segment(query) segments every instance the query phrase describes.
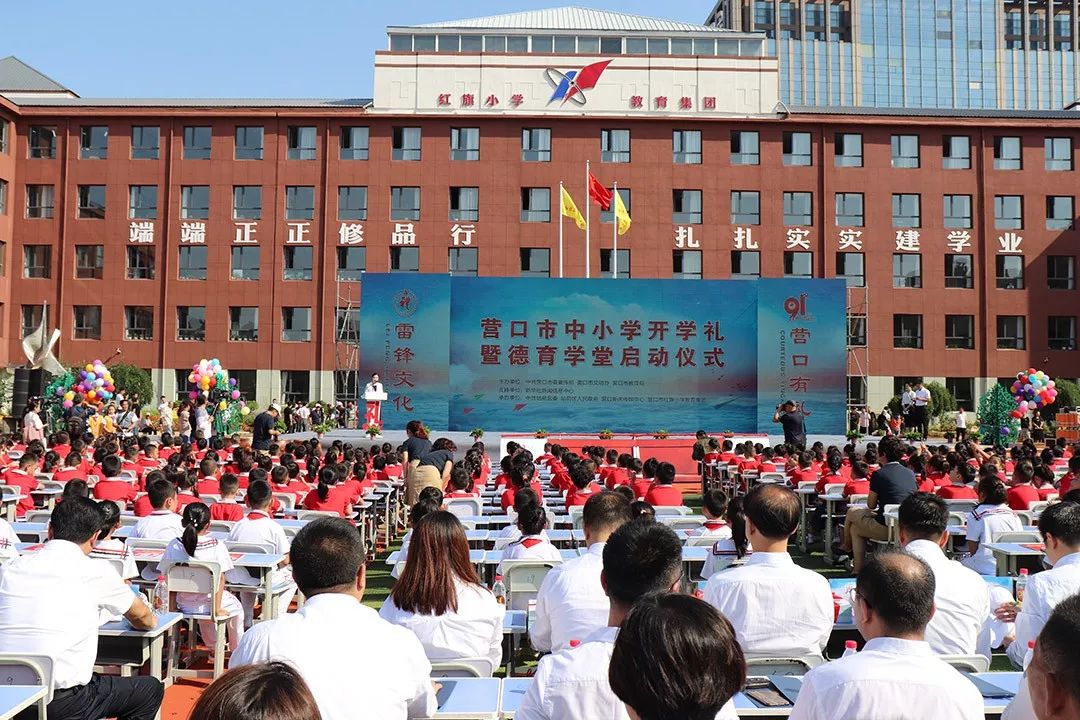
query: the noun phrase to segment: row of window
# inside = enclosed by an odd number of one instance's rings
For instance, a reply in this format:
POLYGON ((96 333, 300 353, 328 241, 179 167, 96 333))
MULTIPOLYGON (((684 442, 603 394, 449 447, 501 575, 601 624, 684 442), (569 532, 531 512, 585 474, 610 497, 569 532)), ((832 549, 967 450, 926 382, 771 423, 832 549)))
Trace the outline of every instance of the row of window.
POLYGON ((587 35, 559 35, 422 33, 418 34, 393 33, 389 36, 390 50, 394 52, 438 53, 486 53, 615 55, 736 56, 760 56, 761 41, 756 39, 738 39, 703 37, 694 38, 630 37, 587 35))
MULTIPOLYGON (((893 314, 893 347, 899 349, 923 349, 923 314, 893 314)), ((1026 318, 1021 315, 997 315, 996 320, 996 349, 1027 350, 1026 327, 1026 318)), ((945 315, 944 347, 951 349, 975 349, 975 315, 945 315)), ((1044 349, 1071 351, 1077 348, 1076 329, 1077 325, 1075 316, 1052 315, 1047 317, 1047 343, 1044 349)), ((857 315, 848 318, 848 345, 855 347, 867 345, 865 316, 857 315)))

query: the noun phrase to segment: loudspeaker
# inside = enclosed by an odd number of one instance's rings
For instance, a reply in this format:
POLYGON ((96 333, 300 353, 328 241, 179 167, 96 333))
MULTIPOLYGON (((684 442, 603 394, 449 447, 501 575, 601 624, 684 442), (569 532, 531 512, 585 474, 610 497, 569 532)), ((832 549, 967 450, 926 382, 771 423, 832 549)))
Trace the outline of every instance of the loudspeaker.
POLYGON ((24 413, 28 399, 32 397, 40 397, 44 390, 44 371, 40 369, 33 370, 25 367, 15 368, 13 384, 12 410, 15 417, 21 418, 24 413))

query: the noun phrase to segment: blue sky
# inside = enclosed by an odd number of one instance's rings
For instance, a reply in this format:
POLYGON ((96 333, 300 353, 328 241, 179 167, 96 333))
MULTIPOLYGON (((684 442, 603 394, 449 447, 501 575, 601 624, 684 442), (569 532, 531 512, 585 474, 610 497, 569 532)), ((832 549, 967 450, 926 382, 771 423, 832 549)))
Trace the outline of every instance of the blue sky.
POLYGON ((663 17, 701 23, 712 8, 713 0, 670 0, 660 3, 637 0, 577 0, 520 0, 510 3, 481 0, 456 5, 420 0, 263 0, 186 0, 178 3, 113 0, 88 4, 83 0, 6 3, 3 16, 9 30, 0 42, 0 56, 14 55, 85 97, 371 97, 373 52, 385 48, 385 26, 413 24, 575 4, 581 6, 663 17))

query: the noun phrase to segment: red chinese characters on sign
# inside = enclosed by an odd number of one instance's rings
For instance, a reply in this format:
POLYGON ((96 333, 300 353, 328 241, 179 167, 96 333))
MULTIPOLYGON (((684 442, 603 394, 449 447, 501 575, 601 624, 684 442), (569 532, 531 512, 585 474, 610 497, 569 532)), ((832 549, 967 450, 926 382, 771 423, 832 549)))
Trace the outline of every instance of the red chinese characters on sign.
POLYGON ((480 323, 482 328, 482 337, 485 339, 498 339, 500 336, 500 332, 502 325, 502 321, 495 318, 483 318, 480 323))
POLYGON ((485 105, 488 107, 494 107, 499 104, 499 100, 497 96, 491 93, 485 100, 485 105))
POLYGON ((448 93, 438 94, 437 105, 443 107, 450 106, 451 102, 451 94, 448 93))
POLYGON ((471 107, 475 105, 475 95, 470 93, 466 93, 461 95, 461 103, 460 103, 462 107, 471 107))
POLYGON ((523 94, 518 93, 511 96, 510 103, 515 108, 519 107, 524 101, 523 94))
POLYGON ((716 98, 713 96, 707 96, 702 98, 702 106, 704 110, 715 110, 717 106, 716 102, 716 98))
POLYGON ((399 340, 407 340, 411 339, 414 331, 414 327, 412 324, 404 323, 399 323, 395 329, 396 335, 399 340))
POLYGON ((667 96, 658 96, 654 98, 654 103, 655 109, 667 109, 667 96))
POLYGON ((481 365, 496 365, 500 364, 501 350, 501 345, 485 344, 480 346, 481 365))
POLYGON ((629 105, 631 109, 640 109, 644 107, 643 96, 637 95, 630 96, 629 105))
POLYGON ((415 384, 413 381, 413 373, 406 370, 400 370, 395 373, 395 382, 391 387, 405 387, 414 388, 415 384))
POLYGON ((693 105, 691 97, 686 96, 682 96, 679 101, 679 109, 684 110, 688 110, 692 109, 693 105))

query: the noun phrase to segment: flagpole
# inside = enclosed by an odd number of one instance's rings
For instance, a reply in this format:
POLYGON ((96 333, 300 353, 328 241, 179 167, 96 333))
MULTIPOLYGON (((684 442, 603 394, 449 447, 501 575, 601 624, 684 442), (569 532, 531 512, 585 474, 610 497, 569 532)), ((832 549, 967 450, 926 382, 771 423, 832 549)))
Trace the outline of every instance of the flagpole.
POLYGON ((586 172, 585 203, 586 207, 585 250, 585 277, 590 278, 590 218, 591 214, 589 186, 590 166, 589 159, 586 162, 586 172))
POLYGON ((563 278, 563 232, 564 218, 562 210, 564 200, 563 199, 564 190, 562 181, 560 181, 559 187, 560 191, 559 196, 560 210, 559 217, 560 215, 558 242, 559 270, 559 278, 563 278))
POLYGON ((617 182, 613 182, 612 203, 613 249, 612 252, 612 278, 617 279, 617 258, 618 240, 617 242, 618 232, 618 220, 615 202, 615 199, 618 195, 618 191, 617 182))

